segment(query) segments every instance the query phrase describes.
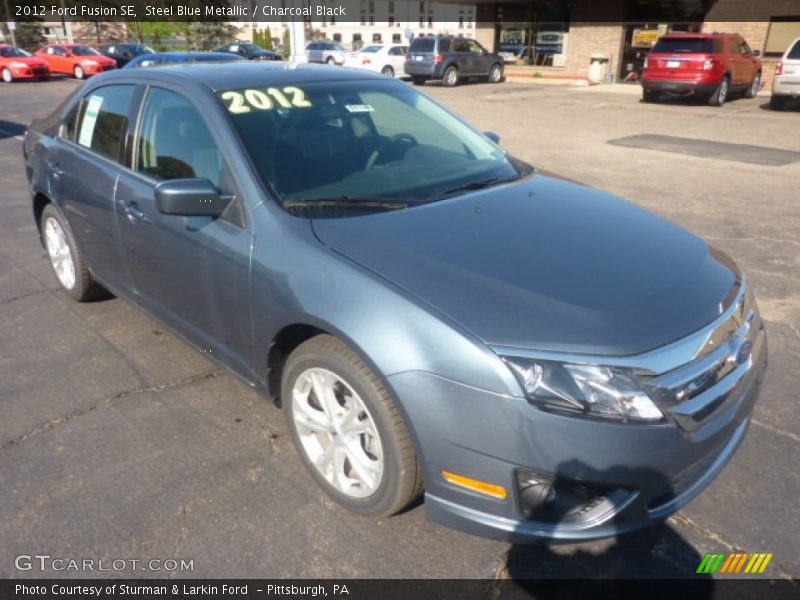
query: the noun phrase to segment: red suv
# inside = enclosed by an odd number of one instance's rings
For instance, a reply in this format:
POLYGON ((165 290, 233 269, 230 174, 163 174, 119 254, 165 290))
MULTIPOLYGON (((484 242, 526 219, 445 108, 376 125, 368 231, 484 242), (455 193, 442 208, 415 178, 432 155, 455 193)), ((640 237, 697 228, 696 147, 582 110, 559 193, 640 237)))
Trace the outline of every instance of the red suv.
POLYGON ((759 51, 753 51, 740 35, 733 33, 696 34, 669 34, 659 38, 646 59, 642 79, 644 102, 655 102, 662 93, 674 95, 697 95, 708 99, 709 105, 722 106, 732 91, 743 91, 748 98, 754 97, 760 89, 762 69, 759 51))

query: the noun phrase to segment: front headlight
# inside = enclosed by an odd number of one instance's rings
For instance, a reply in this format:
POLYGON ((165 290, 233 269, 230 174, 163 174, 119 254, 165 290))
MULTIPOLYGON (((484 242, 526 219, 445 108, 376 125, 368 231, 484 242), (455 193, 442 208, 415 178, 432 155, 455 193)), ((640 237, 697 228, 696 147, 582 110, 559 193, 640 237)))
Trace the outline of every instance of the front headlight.
POLYGON ((663 414, 631 371, 623 368, 561 363, 513 357, 502 357, 522 386, 529 401, 545 410, 567 414, 626 421, 641 421, 650 422, 662 420, 663 414))

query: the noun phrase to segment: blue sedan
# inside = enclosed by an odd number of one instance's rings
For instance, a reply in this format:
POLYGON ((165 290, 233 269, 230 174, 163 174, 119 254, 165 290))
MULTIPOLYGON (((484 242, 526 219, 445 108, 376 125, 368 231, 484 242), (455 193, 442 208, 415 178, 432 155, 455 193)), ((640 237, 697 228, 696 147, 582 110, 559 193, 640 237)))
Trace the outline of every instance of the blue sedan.
POLYGON ((108 290, 138 306, 169 330, 282 407, 295 445, 312 478, 336 501, 357 513, 381 517, 398 513, 424 492, 430 518, 468 531, 515 541, 538 537, 584 539, 610 536, 664 519, 690 501, 717 476, 745 436, 767 362, 765 331, 749 283, 732 259, 664 219, 605 193, 545 175, 499 148, 496 135, 483 134, 428 97, 402 83, 366 71, 247 62, 113 71, 90 80, 47 117, 30 124, 23 146, 35 223, 61 289, 77 302, 100 298, 108 290))
POLYGON ((186 52, 165 52, 145 54, 138 56, 126 64, 123 68, 136 68, 162 66, 168 65, 203 62, 224 62, 246 60, 237 55, 227 52, 208 52, 188 51, 186 52))

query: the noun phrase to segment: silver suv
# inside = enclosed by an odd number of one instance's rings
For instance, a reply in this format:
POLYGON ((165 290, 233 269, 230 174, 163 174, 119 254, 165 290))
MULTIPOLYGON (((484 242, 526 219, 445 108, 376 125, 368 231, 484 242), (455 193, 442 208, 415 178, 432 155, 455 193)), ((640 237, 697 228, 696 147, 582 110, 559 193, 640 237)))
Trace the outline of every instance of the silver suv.
POLYGON ((345 51, 344 47, 337 43, 331 42, 310 42, 306 47, 306 57, 308 62, 330 64, 343 65, 345 61, 345 51))
POLYGON ((797 38, 789 47, 777 64, 772 86, 772 93, 770 105, 773 110, 782 110, 786 105, 790 98, 800 98, 800 38, 797 38))

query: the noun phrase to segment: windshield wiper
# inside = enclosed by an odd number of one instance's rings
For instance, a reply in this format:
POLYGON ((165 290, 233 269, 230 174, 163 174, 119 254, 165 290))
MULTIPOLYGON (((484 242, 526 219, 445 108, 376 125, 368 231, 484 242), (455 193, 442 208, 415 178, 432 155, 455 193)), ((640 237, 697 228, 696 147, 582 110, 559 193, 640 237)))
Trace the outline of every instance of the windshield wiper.
POLYGON ((301 209, 305 208, 314 209, 371 210, 400 210, 408 207, 408 202, 400 200, 386 198, 364 197, 355 197, 344 196, 337 198, 328 198, 306 199, 288 200, 283 203, 284 208, 289 209, 301 209))
POLYGON ((491 178, 470 182, 444 192, 439 197, 443 197, 462 192, 482 189, 501 184, 513 181, 520 177, 515 176, 513 177, 504 179, 496 178, 491 178))

